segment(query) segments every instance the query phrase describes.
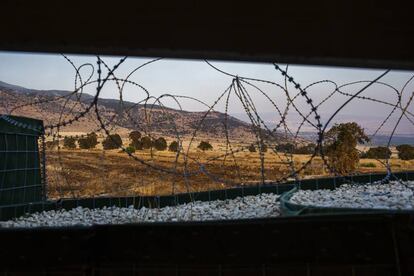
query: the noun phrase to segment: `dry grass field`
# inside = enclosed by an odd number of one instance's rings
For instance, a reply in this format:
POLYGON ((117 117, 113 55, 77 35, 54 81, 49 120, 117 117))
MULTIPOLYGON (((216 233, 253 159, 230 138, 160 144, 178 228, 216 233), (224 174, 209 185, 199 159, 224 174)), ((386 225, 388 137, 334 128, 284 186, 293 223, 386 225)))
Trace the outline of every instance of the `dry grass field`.
MULTIPOLYGON (((261 180, 261 160, 258 152, 251 153, 246 150, 234 153, 234 158, 230 153, 224 158, 226 151, 226 145, 220 142, 212 142, 214 150, 204 152, 196 148, 197 140, 190 148, 187 161, 187 171, 190 175, 186 177, 182 176, 185 169, 185 160, 181 154, 176 161, 176 153, 167 151, 154 151, 146 150, 136 151, 134 155, 154 167, 162 168, 177 172, 177 174, 163 172, 143 164, 133 159, 125 153, 118 150, 103 151, 102 149, 86 150, 47 150, 47 164, 48 190, 50 198, 73 197, 140 195, 164 195, 192 191, 190 192, 227 188, 237 185, 257 185, 261 180), (200 164, 204 164, 204 168, 207 174, 200 172, 200 164)), ((264 154, 264 173, 266 181, 277 181, 289 175, 290 167, 288 160, 283 153, 275 153, 270 150, 264 154)), ((304 178, 317 177, 327 175, 322 160, 317 156, 310 165, 301 172, 300 177, 304 178)), ((380 161, 371 159, 361 159, 358 172, 385 172, 385 167, 380 161)), ((390 161, 393 171, 408 170, 414 170, 414 160, 408 161, 399 160, 394 155, 390 161)), ((298 168, 310 159, 310 155, 293 155, 294 167, 298 168)), ((233 151, 242 145, 234 144, 233 151)), ((188 141, 184 143, 184 148, 188 148, 188 141)))
MULTIPOLYGON (((232 158, 221 158, 208 162, 205 166, 205 170, 211 173, 210 177, 199 171, 200 163, 204 163, 208 160, 217 156, 212 152, 195 151, 190 153, 192 160, 188 161, 187 170, 191 175, 186 178, 182 175, 184 171, 184 157, 179 157, 177 163, 175 153, 166 151, 153 152, 152 157, 150 150, 138 151, 134 155, 156 167, 171 169, 176 168, 177 175, 151 168, 133 159, 126 154, 117 150, 106 151, 98 150, 62 150, 58 152, 49 152, 47 169, 48 173, 49 193, 50 197, 60 197, 112 195, 161 195, 191 191, 198 191, 212 189, 218 189, 242 183, 246 185, 254 183, 261 179, 260 160, 257 153, 237 153, 237 163, 235 164, 232 158)), ((266 153, 265 166, 266 179, 277 179, 288 173, 288 167, 275 156, 266 153)))

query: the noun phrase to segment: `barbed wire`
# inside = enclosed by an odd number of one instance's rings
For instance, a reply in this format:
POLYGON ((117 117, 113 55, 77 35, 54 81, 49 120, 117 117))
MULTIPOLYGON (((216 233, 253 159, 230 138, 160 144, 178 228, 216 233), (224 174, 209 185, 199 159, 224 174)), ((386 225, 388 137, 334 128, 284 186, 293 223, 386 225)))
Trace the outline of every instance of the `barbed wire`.
MULTIPOLYGON (((177 193, 177 183, 182 183, 186 192, 191 193, 195 191, 193 183, 195 178, 200 178, 204 182, 214 183, 228 187, 251 185, 265 185, 271 183, 282 183, 290 179, 301 180, 301 174, 318 162, 322 168, 322 174, 341 175, 327 155, 326 133, 335 123, 335 119, 342 109, 352 102, 361 101, 383 105, 391 108, 370 137, 371 141, 375 138, 395 114, 398 118, 388 137, 387 148, 391 148, 391 142, 403 117, 414 127, 414 113, 408 109, 412 106, 414 91, 407 95, 408 99, 403 106, 403 94, 414 77, 409 78, 401 90, 381 80, 391 71, 386 70, 373 80, 364 80, 354 81, 340 85, 331 80, 318 80, 303 87, 291 74, 287 64, 284 68, 276 63, 272 64, 276 76, 283 77, 283 82, 242 76, 228 72, 205 60, 206 66, 228 79, 228 83, 211 103, 192 97, 170 93, 166 93, 156 96, 148 89, 132 78, 136 72, 155 63, 161 62, 162 58, 153 59, 136 67, 124 77, 117 76, 117 70, 128 58, 123 57, 111 67, 98 55, 95 64, 85 63, 78 66, 66 55, 61 55, 75 71, 73 91, 60 95, 38 95, 33 99, 20 102, 19 97, 11 91, 0 91, 18 102, 13 104, 4 104, 7 114, 0 116, 0 119, 20 127, 42 132, 51 139, 52 144, 57 144, 57 150, 49 153, 52 158, 57 158, 57 164, 63 171, 66 165, 60 145, 60 132, 76 123, 81 125, 87 121, 93 123, 93 127, 87 131, 101 134, 117 146, 118 150, 129 156, 130 160, 146 167, 149 172, 157 173, 159 178, 166 177, 172 194, 177 193), (152 141, 163 135, 169 135, 178 145, 171 162, 160 161, 161 157, 155 153, 152 145, 148 156, 130 150, 114 138, 118 128, 140 131, 152 141), (8 115, 19 115, 28 107, 36 107, 39 117, 43 116, 46 123, 43 130, 18 122, 8 115), (275 125, 271 127, 262 116, 254 97, 257 92, 272 108, 277 119, 275 125), (362 94, 374 84, 391 90, 395 95, 395 103, 362 94), (204 156, 197 153, 195 143, 207 139, 219 141, 224 148, 204 156), (114 83, 118 93, 117 106, 108 107, 102 102, 101 93, 108 83, 114 83), (183 114, 182 100, 191 101, 202 106, 205 110, 196 114, 193 122, 188 122, 183 114), (324 122, 320 110, 337 96, 341 96, 347 98, 324 122), (132 85, 143 99, 133 103, 124 101, 125 85, 132 85), (294 148, 315 144, 305 161, 295 161, 294 148), (313 99, 310 90, 322 85, 333 87, 328 89, 329 93, 317 103, 313 99), (249 122, 241 121, 232 117, 230 103, 240 105, 249 122), (315 142, 300 136, 305 126, 310 127, 317 137, 315 142), (296 128, 289 124, 288 116, 293 114, 301 119, 296 128), (245 171, 245 159, 249 159, 248 163, 254 163, 256 159, 259 163, 253 170, 245 171), (51 112, 47 109, 52 105, 58 109, 57 118, 47 117, 51 112), (85 93, 85 88, 95 87, 95 93, 91 95, 85 93), (351 93, 344 90, 359 85, 364 86, 351 93), (294 146, 281 151, 279 147, 289 144, 294 146), (219 104, 224 104, 224 110, 219 113, 219 104), (257 169, 258 176, 248 175, 257 169), (237 130, 241 132, 245 137, 237 137, 237 130), (176 107, 164 103, 171 100, 176 107), (261 85, 269 86, 265 90, 261 85), (277 169, 277 174, 270 172, 277 169), (230 125, 238 124, 239 128, 230 125), (161 129, 166 125, 169 129, 161 129)), ((82 196, 82 183, 74 183, 74 178, 63 172, 55 182, 65 182, 56 184, 59 197, 66 197, 69 190, 71 198, 82 196)), ((384 182, 389 180, 393 173, 389 157, 384 160, 377 159, 385 168, 387 172, 384 182)), ((106 156, 103 150, 101 163, 102 167, 106 156)), ((136 183, 143 181, 137 177, 136 183)))

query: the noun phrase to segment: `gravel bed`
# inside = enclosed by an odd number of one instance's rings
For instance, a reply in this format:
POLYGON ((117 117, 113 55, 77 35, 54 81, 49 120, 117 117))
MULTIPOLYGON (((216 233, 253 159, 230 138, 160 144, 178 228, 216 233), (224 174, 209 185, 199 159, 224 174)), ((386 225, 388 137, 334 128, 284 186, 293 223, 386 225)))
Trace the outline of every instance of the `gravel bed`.
POLYGON ((387 209, 394 210, 414 210, 414 181, 401 182, 393 181, 387 184, 383 184, 377 183, 361 185, 351 184, 344 184, 334 190, 323 189, 319 190, 300 190, 292 195, 290 202, 303 205, 326 207, 349 208, 387 209))
POLYGON ((264 217, 275 217, 280 215, 278 195, 274 194, 262 194, 255 196, 249 196, 228 200, 219 200, 206 202, 200 201, 174 206, 169 206, 161 208, 145 208, 135 209, 132 205, 128 208, 110 207, 106 207, 99 209, 91 209, 79 207, 69 210, 55 210, 32 214, 4 222, 0 222, 0 227, 46 227, 73 226, 77 225, 84 226, 89 226, 97 224, 118 224, 148 222, 167 222, 190 221, 222 220, 235 219, 263 218, 264 217))

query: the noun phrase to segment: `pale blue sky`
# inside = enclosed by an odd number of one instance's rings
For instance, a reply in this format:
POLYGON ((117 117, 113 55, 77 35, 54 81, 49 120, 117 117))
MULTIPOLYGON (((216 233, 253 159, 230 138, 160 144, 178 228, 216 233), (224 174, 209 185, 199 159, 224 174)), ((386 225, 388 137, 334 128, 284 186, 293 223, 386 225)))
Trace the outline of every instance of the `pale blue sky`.
MULTIPOLYGON (((185 60, 163 59, 147 66, 135 73, 130 79, 138 83, 148 89, 152 96, 157 96, 167 93, 191 96, 210 104, 230 85, 232 78, 224 75, 214 70, 203 61, 197 60, 185 60)), ((0 52, 0 81, 35 89, 47 89, 74 90, 75 69, 60 55, 54 54, 41 54, 0 52)), ((360 80, 371 80, 382 74, 383 70, 290 65, 289 72, 303 87, 313 82, 328 79, 334 81, 339 85, 360 80)), ((258 63, 225 62, 211 61, 216 67, 233 74, 247 77, 264 79, 283 84, 284 80, 280 73, 275 70, 272 64, 258 63)), ((344 109, 340 114, 347 116, 384 117, 389 108, 379 104, 361 101, 356 101, 344 109)), ((395 103, 396 97, 392 90, 378 85, 373 85, 363 95, 395 103)), ((411 76, 414 72, 402 71, 392 71, 381 80, 400 89, 411 76)), ((126 77, 134 68, 151 59, 129 57, 119 68, 116 72, 117 77, 126 77)), ((258 83, 258 86, 262 89, 283 109, 286 98, 283 91, 272 86, 258 83)), ((322 84, 308 90, 312 98, 318 104, 334 87, 330 84, 322 84)), ((249 90, 260 112, 273 114, 274 110, 268 100, 261 96, 254 90, 249 90)), ((341 96, 337 96, 324 104, 320 111, 324 114, 330 114, 348 98, 341 96)), ((135 101, 140 100, 145 97, 142 91, 130 85, 126 85, 124 93, 124 100, 135 101)), ((84 63, 91 63, 96 67, 96 56, 68 55, 71 60, 78 66, 84 63)), ((102 98, 119 98, 115 83, 109 83, 102 92, 102 98)), ((230 99, 229 113, 243 113, 243 108, 236 97, 230 99)), ((184 100, 180 102, 185 110, 205 110, 200 105, 194 102, 184 100)), ((111 67, 118 61, 120 57, 102 57, 111 67)), ((345 88, 346 92, 354 93, 363 85, 355 85, 345 88)), ((414 84, 410 84, 403 97, 405 102, 413 90, 414 84)), ((90 73, 89 67, 81 72, 84 79, 90 73)), ((304 109, 308 108, 301 98, 297 104, 304 109)), ((96 87, 92 86, 84 91, 94 94, 96 87)), ((169 100, 164 103, 172 107, 177 107, 169 100)), ((217 110, 223 110, 224 103, 220 103, 217 110)), ((412 104, 409 111, 414 112, 412 104)), ((292 93, 296 91, 291 87, 292 93)))

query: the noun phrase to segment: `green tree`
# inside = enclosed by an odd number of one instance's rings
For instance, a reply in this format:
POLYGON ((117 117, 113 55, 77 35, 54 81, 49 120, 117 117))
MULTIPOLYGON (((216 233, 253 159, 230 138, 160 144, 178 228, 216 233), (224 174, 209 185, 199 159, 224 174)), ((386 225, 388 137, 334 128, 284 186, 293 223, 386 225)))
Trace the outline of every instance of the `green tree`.
POLYGON ((324 142, 325 153, 328 158, 328 162, 331 168, 335 170, 337 173, 346 174, 355 171, 359 162, 359 153, 356 147, 358 143, 362 144, 369 141, 369 139, 362 128, 356 122, 347 122, 349 123, 336 124, 326 133, 324 142))
POLYGON ((385 147, 372 147, 374 148, 370 148, 363 156, 364 158, 377 159, 387 159, 391 157, 391 152, 389 148, 385 147))
POLYGON ((78 143, 80 148, 83 149, 88 149, 95 148, 98 143, 96 133, 92 132, 92 133, 87 134, 85 138, 82 134, 82 138, 78 139, 78 143))
POLYGON ((102 143, 103 147, 105 150, 109 150, 118 148, 122 146, 122 140, 119 134, 113 134, 108 136, 107 136, 103 142, 102 143))
POLYGON ((151 138, 147 136, 145 136, 141 138, 142 148, 145 149, 149 149, 153 147, 153 142, 151 138))
POLYGON ((179 143, 176 141, 174 141, 170 143, 169 147, 169 151, 176 152, 179 150, 179 143))
POLYGON ((155 149, 159 151, 163 151, 167 149, 167 141, 162 137, 159 138, 154 141, 154 145, 155 149))
MULTIPOLYGON (((129 138, 131 142, 131 146, 132 145, 135 147, 139 146, 141 143, 141 138, 142 136, 140 132, 138 131, 133 131, 129 134, 129 138)), ((142 148, 142 145, 141 146, 142 148)))
POLYGON ((410 160, 414 159, 414 147, 410 145, 406 144, 404 144, 396 147, 396 148, 398 151, 398 155, 400 159, 405 160, 410 160))
POLYGON ((64 139, 64 147, 68 149, 75 149, 76 147, 76 139, 73 137, 69 136, 65 136, 64 139))
POLYGON ((212 145, 208 142, 204 141, 201 141, 198 146, 198 148, 202 150, 202 151, 211 150, 213 149, 212 145))

